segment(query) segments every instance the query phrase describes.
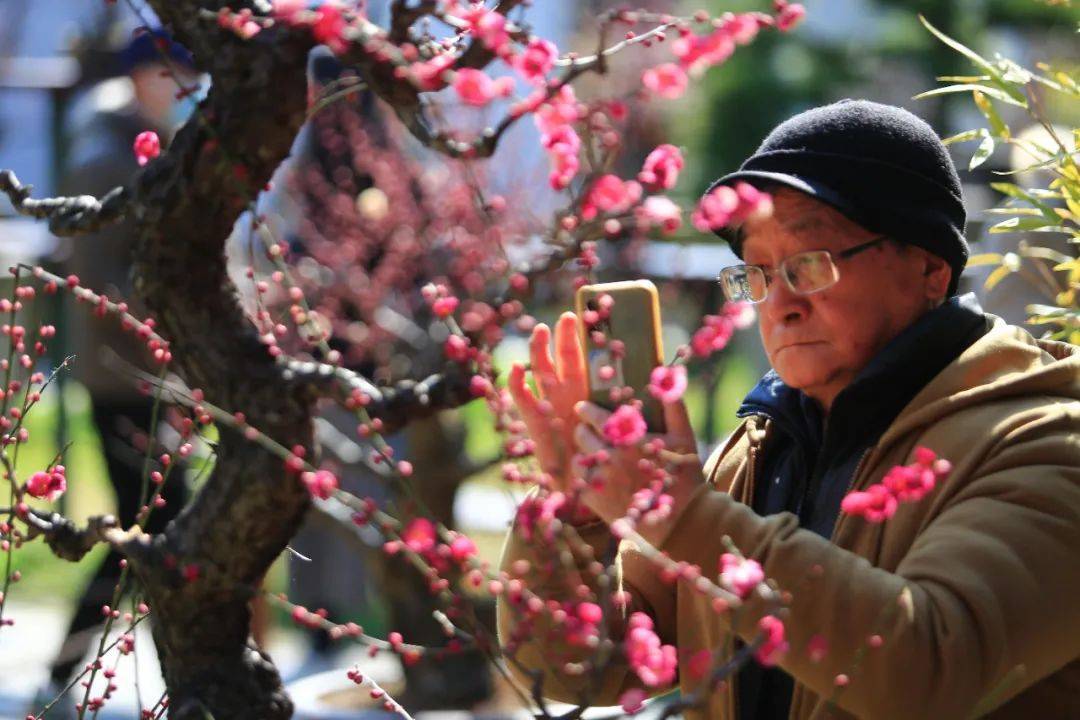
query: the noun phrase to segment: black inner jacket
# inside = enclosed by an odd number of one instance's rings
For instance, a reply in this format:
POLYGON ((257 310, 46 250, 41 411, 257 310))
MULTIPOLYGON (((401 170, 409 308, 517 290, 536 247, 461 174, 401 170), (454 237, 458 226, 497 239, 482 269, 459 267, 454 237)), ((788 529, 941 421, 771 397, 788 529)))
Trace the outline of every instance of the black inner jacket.
MULTIPOLYGON (((798 515, 800 526, 829 539, 859 461, 874 445, 898 414, 933 378, 990 329, 991 319, 985 315, 973 293, 951 299, 925 314, 893 339, 835 399, 827 418, 816 401, 783 383, 775 371, 768 372, 746 397, 737 414, 740 418, 752 415, 766 416, 774 426, 764 450, 762 469, 756 476, 752 508, 762 516, 786 511, 798 515)), ((789 712, 793 686, 792 677, 778 667, 764 668, 752 661, 737 675, 738 703, 742 720, 786 720, 789 712)))

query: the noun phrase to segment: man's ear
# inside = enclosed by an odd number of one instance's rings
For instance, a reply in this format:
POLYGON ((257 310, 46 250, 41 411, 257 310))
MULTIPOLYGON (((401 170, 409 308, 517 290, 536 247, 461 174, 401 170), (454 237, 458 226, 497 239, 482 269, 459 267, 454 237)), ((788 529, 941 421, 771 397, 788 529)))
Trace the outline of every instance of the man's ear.
POLYGON ((924 289, 927 299, 936 303, 946 298, 952 275, 952 268, 942 257, 929 252, 923 251, 923 275, 925 280, 924 289))

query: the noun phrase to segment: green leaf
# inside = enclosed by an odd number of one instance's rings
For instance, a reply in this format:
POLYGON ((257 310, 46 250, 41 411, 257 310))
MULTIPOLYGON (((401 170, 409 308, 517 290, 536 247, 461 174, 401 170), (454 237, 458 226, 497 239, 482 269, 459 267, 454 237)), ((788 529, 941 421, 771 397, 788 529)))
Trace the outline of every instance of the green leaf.
POLYGON ((924 26, 936 37, 942 42, 966 57, 979 67, 986 71, 996 78, 1000 78, 1000 74, 991 62, 982 57, 966 46, 946 35, 935 27, 921 14, 918 15, 919 19, 924 26))
POLYGON ((1001 262, 1003 256, 999 253, 983 253, 971 256, 968 261, 967 267, 972 267, 990 264, 997 264, 1001 262))
POLYGON ((992 188, 1004 194, 1027 202, 1034 206, 1046 218, 1056 223, 1059 221, 1059 217, 1050 206, 1035 198, 1033 195, 1016 185, 1011 183, 1002 183, 989 183, 992 188))
POLYGON ((990 291, 1003 279, 1013 272, 1008 266, 1002 265, 993 270, 987 278, 984 284, 984 288, 988 291, 990 291))
POLYGON ((976 105, 986 118, 990 125, 991 131, 998 137, 1005 140, 1010 139, 1010 130, 998 113, 996 109, 984 93, 976 90, 973 94, 973 98, 976 105))
POLYGON ((995 145, 993 136, 984 128, 979 130, 982 140, 971 159, 967 170, 971 171, 981 165, 993 152, 995 145))
POLYGON ((1014 217, 1001 222, 989 228, 989 233, 1004 233, 1026 231, 1037 231, 1047 229, 1053 230, 1058 228, 1058 223, 1050 221, 1042 217, 1014 217))
POLYGON ((970 141, 979 137, 979 129, 973 129, 956 134, 942 140, 943 144, 948 145, 953 143, 970 141))
POLYGON ((913 96, 915 100, 947 94, 974 91, 980 91, 987 95, 1006 103, 1021 107, 1026 107, 1026 102, 1020 102, 1010 96, 1010 94, 996 87, 982 84, 955 84, 926 91, 913 96))
MULTIPOLYGON (((1071 258, 1065 254, 1047 247, 1035 246, 1026 246, 1019 249, 1020 254, 1024 256, 1041 259, 1060 264, 1071 262, 1071 258)), ((1057 265, 1054 269, 1056 270, 1061 265, 1057 265)))
POLYGON ((991 77, 987 75, 982 75, 978 76, 939 76, 935 78, 938 81, 944 82, 963 83, 982 82, 991 80, 991 77))

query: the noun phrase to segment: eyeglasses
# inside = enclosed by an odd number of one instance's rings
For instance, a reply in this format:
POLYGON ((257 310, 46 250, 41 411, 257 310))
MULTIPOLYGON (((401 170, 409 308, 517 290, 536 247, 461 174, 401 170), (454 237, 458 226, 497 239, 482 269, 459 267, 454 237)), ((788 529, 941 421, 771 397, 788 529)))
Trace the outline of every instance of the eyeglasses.
MULTIPOLYGON (((827 250, 808 251, 792 255, 780 262, 777 270, 791 291, 799 295, 808 295, 828 288, 839 281, 839 272, 835 264, 837 260, 847 259, 888 239, 883 235, 834 254, 827 250)), ((734 302, 749 302, 757 304, 764 301, 768 294, 768 289, 774 280, 774 271, 764 266, 743 264, 724 268, 717 278, 727 299, 734 302)))

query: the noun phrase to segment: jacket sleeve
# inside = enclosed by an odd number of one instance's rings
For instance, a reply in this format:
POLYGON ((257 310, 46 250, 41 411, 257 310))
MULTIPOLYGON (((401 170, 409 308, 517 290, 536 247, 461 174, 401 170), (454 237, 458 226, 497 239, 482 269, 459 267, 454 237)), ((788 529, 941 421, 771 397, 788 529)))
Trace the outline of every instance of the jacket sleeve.
MULTIPOLYGON (((635 687, 658 693, 665 692, 666 688, 643 688, 635 675, 616 652, 598 683, 593 678, 570 675, 562 671, 564 664, 587 657, 588 653, 578 649, 571 649, 549 637, 550 625, 543 621, 523 622, 520 605, 505 593, 497 598, 497 625, 500 644, 514 660, 508 663, 511 675, 526 688, 532 687, 532 679, 522 670, 543 672, 543 696, 564 702, 581 703, 586 686, 593 690, 587 701, 593 705, 614 705, 625 690, 635 687)), ((624 541, 618 547, 616 568, 617 584, 629 599, 622 612, 611 618, 608 631, 613 644, 621 641, 624 623, 630 613, 639 611, 649 614, 663 643, 676 644, 676 590, 674 585, 662 582, 654 565, 630 543, 624 541)), ((561 557, 562 567, 549 571, 553 555, 551 545, 527 543, 515 523, 506 537, 501 563, 502 570, 522 580, 524 585, 543 599, 565 600, 575 598, 577 587, 584 582, 595 594, 599 589, 587 571, 589 558, 561 557), (529 572, 517 577, 513 571, 517 560, 528 560, 529 572)), ((705 466, 704 476, 712 479, 714 486, 726 490, 740 465, 739 450, 745 447, 744 431, 741 426, 714 451, 705 466)), ((614 538, 603 522, 576 528, 581 539, 590 549, 592 558, 601 559, 614 538)))
MULTIPOLYGON (((987 434, 1002 434, 968 476, 951 478, 947 501, 932 514, 892 573, 875 567, 863 558, 798 527, 797 518, 787 513, 763 518, 724 495, 703 487, 692 498, 682 518, 683 527, 663 547, 674 559, 714 568, 721 551, 720 536, 726 533, 745 554, 761 561, 767 575, 793 594, 785 622, 791 649, 779 664, 814 693, 859 716, 879 718, 964 717, 977 705, 987 712, 1080 655, 1080 565, 1075 558, 1080 539, 1080 404, 1074 402, 1034 413, 987 434), (825 658, 815 663, 808 656, 806 645, 814 634, 821 634, 828 648, 825 658), (867 639, 876 633, 884 639, 881 647, 869 649, 867 639), (838 692, 835 678, 847 673, 850 683, 838 692)), ((763 610, 761 600, 752 600, 736 616, 736 633, 749 642, 763 610)))
MULTIPOLYGON (((542 672, 541 695, 546 698, 569 703, 593 705, 615 705, 623 691, 636 687, 645 689, 623 659, 617 647, 622 638, 625 622, 630 613, 640 611, 653 617, 658 635, 668 644, 674 635, 674 587, 661 582, 643 557, 626 542, 618 545, 616 560, 616 589, 624 592, 628 602, 608 615, 609 658, 599 679, 589 674, 582 675, 565 672, 566 664, 598 659, 591 649, 570 646, 559 638, 558 628, 553 628, 549 613, 542 613, 529 620, 522 609, 527 600, 516 592, 504 592, 497 597, 497 625, 500 644, 508 658, 508 668, 514 679, 529 691, 535 684, 530 672, 542 672)), ((589 565, 602 559, 616 541, 602 520, 574 528, 587 552, 572 553, 560 544, 526 541, 515 525, 509 532, 504 545, 501 568, 513 577, 521 579, 523 587, 544 601, 555 600, 560 602, 579 598, 578 587, 585 584, 597 598, 602 590, 596 578, 589 570, 589 565), (515 562, 527 560, 529 569, 525 574, 515 573, 515 562)))

